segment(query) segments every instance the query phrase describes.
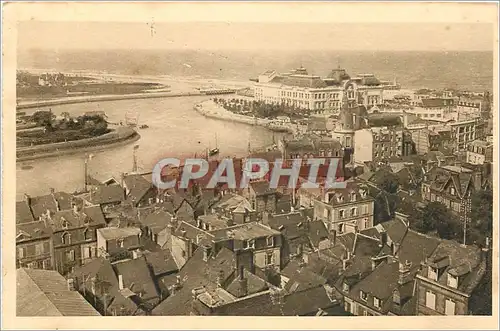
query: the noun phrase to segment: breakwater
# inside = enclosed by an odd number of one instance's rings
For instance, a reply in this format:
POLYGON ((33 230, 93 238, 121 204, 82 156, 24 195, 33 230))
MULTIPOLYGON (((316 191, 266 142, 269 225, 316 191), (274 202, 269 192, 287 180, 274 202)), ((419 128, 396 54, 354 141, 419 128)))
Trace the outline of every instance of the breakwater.
POLYGON ((174 93, 170 92, 148 93, 143 93, 123 95, 107 95, 95 96, 75 97, 71 97, 59 99, 35 101, 31 102, 24 102, 17 105, 15 109, 26 109, 60 105, 81 103, 85 103, 105 101, 111 101, 126 100, 139 99, 162 98, 174 97, 197 96, 202 96, 206 94, 198 92, 184 92, 174 93))

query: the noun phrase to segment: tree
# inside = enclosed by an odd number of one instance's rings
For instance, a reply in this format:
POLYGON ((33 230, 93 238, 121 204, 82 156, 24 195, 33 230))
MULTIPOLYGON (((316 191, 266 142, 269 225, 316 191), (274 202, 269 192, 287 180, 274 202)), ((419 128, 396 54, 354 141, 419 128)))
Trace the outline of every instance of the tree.
POLYGON ((493 194, 492 190, 480 190, 471 195, 471 211, 469 216, 470 222, 467 236, 470 241, 484 244, 486 237, 492 237, 493 217, 493 194))
POLYGON ((31 121, 35 122, 38 126, 45 126, 43 127, 51 126, 56 117, 52 112, 53 111, 36 111, 31 117, 31 121))
POLYGON ((414 222, 409 223, 411 227, 419 232, 426 233, 436 231, 441 239, 455 239, 459 240, 461 235, 461 228, 459 220, 458 222, 456 216, 452 215, 450 211, 446 207, 446 206, 438 202, 430 202, 419 212, 415 215, 414 222))

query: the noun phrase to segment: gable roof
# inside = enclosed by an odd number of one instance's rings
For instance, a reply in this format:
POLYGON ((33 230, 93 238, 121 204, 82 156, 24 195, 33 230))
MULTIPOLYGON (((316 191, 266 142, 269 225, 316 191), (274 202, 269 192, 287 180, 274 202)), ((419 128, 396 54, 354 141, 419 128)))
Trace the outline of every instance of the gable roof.
POLYGON ((124 176, 123 181, 124 181, 124 185, 128 192, 127 198, 133 202, 137 204, 144 196, 149 190, 153 188, 152 184, 146 180, 143 176, 136 174, 132 174, 130 175, 124 176))
POLYGON ((43 221, 37 222, 16 224, 16 243, 29 240, 35 240, 39 239, 48 238, 51 236, 52 232, 51 228, 47 227, 43 221))
POLYGON ((151 212, 145 217, 140 219, 141 224, 148 227, 155 235, 167 228, 170 223, 171 225, 172 216, 171 214, 161 209, 151 212))
POLYGON ((17 316, 101 316, 77 291, 70 291, 65 278, 55 271, 31 269, 18 269, 16 273, 17 283, 16 305, 17 309, 17 316))
POLYGON ((125 193, 123 188, 119 185, 99 185, 91 188, 91 192, 89 197, 89 201, 94 204, 101 204, 118 203, 125 200, 125 193))
POLYGON ((117 275, 122 275, 124 287, 128 288, 135 293, 142 293, 142 300, 146 301, 151 299, 155 299, 160 296, 152 275, 149 268, 145 256, 136 259, 119 261, 113 263, 113 268, 117 275))
POLYGON ((67 223, 67 228, 78 228, 86 226, 93 226, 104 225, 106 224, 105 219, 100 206, 90 206, 92 207, 87 207, 80 211, 76 212, 73 210, 62 210, 54 213, 49 219, 50 224, 54 232, 55 231, 59 231, 64 229, 64 224, 67 223))

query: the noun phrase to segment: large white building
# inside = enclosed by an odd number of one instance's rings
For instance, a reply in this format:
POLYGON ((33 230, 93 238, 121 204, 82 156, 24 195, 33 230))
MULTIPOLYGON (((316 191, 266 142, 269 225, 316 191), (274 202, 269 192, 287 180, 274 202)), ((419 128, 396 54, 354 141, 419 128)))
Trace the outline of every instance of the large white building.
POLYGON ((267 71, 260 75, 255 85, 255 100, 271 104, 284 104, 293 107, 321 112, 330 112, 334 113, 340 111, 342 104, 342 94, 348 81, 354 86, 353 92, 358 103, 367 107, 372 107, 383 103, 383 89, 392 86, 386 82, 381 82, 373 74, 365 74, 352 78, 346 73, 345 69, 333 69, 327 77, 323 78, 319 76, 309 74, 305 68, 302 67, 285 74, 279 74, 273 70, 267 71))

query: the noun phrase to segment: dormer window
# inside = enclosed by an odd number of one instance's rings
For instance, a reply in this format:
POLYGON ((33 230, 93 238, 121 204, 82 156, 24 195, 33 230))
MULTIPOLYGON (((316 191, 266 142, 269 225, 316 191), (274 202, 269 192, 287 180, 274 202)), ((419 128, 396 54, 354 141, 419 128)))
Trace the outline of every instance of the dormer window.
POLYGON ((451 195, 455 195, 455 188, 452 187, 450 190, 451 195))
POLYGON ((274 237, 272 236, 268 237, 267 238, 267 246, 269 247, 273 247, 274 245, 274 237))
POLYGON ((337 194, 337 201, 339 202, 343 202, 344 200, 344 199, 343 195, 339 194, 338 196, 337 194))
POLYGON ((438 279, 438 269, 430 266, 428 268, 428 278, 432 280, 437 281, 438 279))
POLYGON ((61 243, 64 244, 71 244, 71 235, 68 233, 66 232, 62 234, 61 239, 61 243))
POLYGON ((69 223, 65 218, 61 217, 62 227, 63 229, 67 229, 69 227, 69 223))
POLYGON ((355 192, 351 192, 350 195, 350 200, 351 202, 355 202, 356 200, 356 194, 355 192))
POLYGON ((367 301, 367 297, 368 297, 367 293, 363 291, 360 291, 360 299, 364 301, 367 301))
POLYGON ((248 240, 244 241, 244 248, 247 249, 255 248, 255 240, 251 239, 253 240, 248 240))
POLYGON ((84 232, 84 240, 91 240, 92 238, 91 231, 89 229, 85 229, 84 232))
POLYGON ((360 190, 360 194, 362 198, 366 198, 366 191, 364 190, 360 190))
POLYGON ((447 283, 448 286, 456 289, 458 286, 458 277, 454 276, 450 274, 448 274, 447 283))
POLYGON ((350 287, 348 286, 350 285, 344 282, 342 288, 344 292, 349 292, 350 287))
POLYGON ((380 300, 376 297, 373 298, 373 303, 374 307, 379 308, 380 308, 380 300))

